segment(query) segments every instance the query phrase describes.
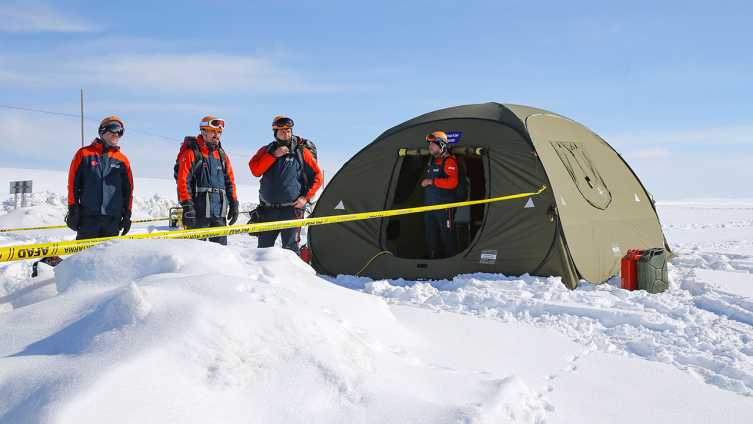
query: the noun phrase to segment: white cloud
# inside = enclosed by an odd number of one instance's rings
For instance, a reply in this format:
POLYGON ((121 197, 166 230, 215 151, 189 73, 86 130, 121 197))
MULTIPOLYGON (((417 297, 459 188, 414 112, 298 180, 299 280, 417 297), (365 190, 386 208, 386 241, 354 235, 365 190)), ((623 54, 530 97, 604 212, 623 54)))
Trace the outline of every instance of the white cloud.
POLYGON ((230 55, 180 54, 162 54, 140 55, 132 54, 113 57, 101 57, 83 62, 75 68, 84 75, 87 81, 120 86, 129 89, 154 92, 191 92, 204 93, 209 96, 216 94, 250 93, 259 92, 277 92, 284 93, 332 91, 336 86, 312 82, 296 71, 279 66, 267 59, 230 55))
POLYGON ((753 127, 734 126, 733 127, 710 128, 697 130, 674 132, 661 132, 643 131, 634 133, 620 134, 605 137, 605 140, 615 147, 620 146, 646 147, 648 145, 652 146, 663 145, 673 145, 680 144, 688 146, 741 145, 753 145, 753 127))
POLYGON ((8 86, 84 86, 104 85, 134 92, 209 97, 216 95, 240 95, 264 93, 297 93, 343 91, 346 86, 316 81, 315 77, 271 59, 237 54, 155 53, 122 52, 116 55, 103 55, 94 48, 81 46, 75 60, 71 60, 69 50, 41 53, 0 55, 0 84, 8 86))
POLYGON ((648 148, 624 153, 623 156, 627 159, 649 159, 664 158, 673 156, 672 152, 667 149, 663 148, 648 148))
POLYGON ((46 2, 26 0, 0 4, 0 31, 19 33, 26 32, 95 32, 100 30, 95 26, 46 2))

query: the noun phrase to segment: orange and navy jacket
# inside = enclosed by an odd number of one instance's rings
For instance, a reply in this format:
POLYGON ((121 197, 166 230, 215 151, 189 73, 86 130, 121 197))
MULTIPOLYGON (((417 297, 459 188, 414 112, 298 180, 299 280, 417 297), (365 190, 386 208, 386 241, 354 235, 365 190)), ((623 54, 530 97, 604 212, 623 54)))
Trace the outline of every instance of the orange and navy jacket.
POLYGON ((279 157, 274 156, 274 151, 281 145, 276 141, 259 149, 249 163, 250 170, 255 177, 262 177, 260 184, 260 198, 267 203, 280 204, 289 204, 293 202, 299 197, 304 197, 308 200, 312 199, 323 183, 323 178, 321 170, 309 149, 298 144, 298 140, 294 139, 291 144, 295 147, 287 154, 279 157), (296 158, 297 149, 302 149, 303 167, 296 158), (303 173, 306 173, 308 184, 304 184, 303 173))
POLYGON ((203 166, 194 172, 192 168, 195 157, 193 149, 187 149, 178 157, 179 165, 177 183, 179 201, 193 200, 197 216, 218 218, 225 217, 227 208, 225 198, 221 192, 198 192, 198 188, 219 189, 224 190, 226 198, 237 201, 236 188, 230 158, 226 155, 226 161, 227 173, 223 169, 221 159, 218 151, 206 143, 200 134, 196 140, 203 157, 203 166), (207 216, 205 210, 209 212, 207 216))
POLYGON ((426 178, 432 180, 432 184, 425 187, 425 205, 427 206, 448 203, 452 203, 456 201, 454 192, 454 188, 458 185, 458 166, 454 154, 450 152, 446 152, 438 157, 431 157, 426 178))
POLYGON ((133 178, 129 162, 125 155, 120 152, 120 147, 110 148, 106 147, 98 137, 88 146, 79 149, 72 161, 69 172, 68 185, 68 204, 81 204, 81 215, 105 215, 117 217, 121 217, 124 209, 131 209, 132 205, 133 183, 133 178))

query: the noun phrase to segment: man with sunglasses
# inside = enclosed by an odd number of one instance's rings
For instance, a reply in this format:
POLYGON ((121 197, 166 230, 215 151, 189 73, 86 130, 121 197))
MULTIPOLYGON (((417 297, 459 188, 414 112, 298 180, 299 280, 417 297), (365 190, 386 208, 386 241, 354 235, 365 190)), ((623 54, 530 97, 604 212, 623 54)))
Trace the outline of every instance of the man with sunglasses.
MULTIPOLYGON (((454 189, 458 184, 458 166, 454 155, 448 145, 447 135, 443 132, 437 131, 427 135, 426 140, 429 144, 430 160, 426 179, 422 180, 422 185, 425 189, 425 205, 430 206, 456 202, 454 189)), ((446 209, 425 211, 425 235, 431 259, 437 259, 454 256, 457 252, 457 245, 453 234, 454 222, 454 209, 446 209)))
MULTIPOLYGON (((226 121, 208 115, 200 123, 200 134, 197 138, 190 137, 185 141, 178 158, 177 180, 178 194, 183 210, 182 222, 188 228, 206 228, 233 225, 239 216, 239 203, 237 199, 233 170, 230 161, 220 143, 220 139, 226 121), (229 220, 229 225, 226 220, 226 213, 229 220)), ((209 238, 209 240, 227 246, 227 236, 209 238)))
MULTIPOLYGON (((262 177, 260 184, 260 202, 257 211, 261 222, 270 222, 287 220, 302 219, 305 205, 313 198, 323 181, 322 173, 310 149, 303 143, 301 138, 292 134, 293 120, 284 116, 278 116, 273 121, 272 127, 275 141, 259 149, 249 163, 252 174, 257 177, 262 177)), ((273 247, 279 233, 283 248, 295 251, 300 255, 299 242, 300 227, 280 230, 264 231, 258 234, 258 247, 262 248, 273 247)))
POLYGON ((124 133, 124 124, 119 118, 112 116, 101 121, 98 132, 99 136, 88 146, 79 149, 74 157, 69 171, 68 190, 68 213, 66 217, 66 223, 72 230, 77 231, 77 240, 95 238, 117 236, 120 230, 124 236, 130 230, 133 187, 133 177, 128 159, 120 150, 118 143, 124 133))

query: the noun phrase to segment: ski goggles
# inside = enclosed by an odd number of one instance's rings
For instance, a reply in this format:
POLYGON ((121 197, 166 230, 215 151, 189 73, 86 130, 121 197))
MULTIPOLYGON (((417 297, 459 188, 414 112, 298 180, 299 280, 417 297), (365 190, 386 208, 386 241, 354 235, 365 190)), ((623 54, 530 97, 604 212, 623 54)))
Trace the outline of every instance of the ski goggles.
POLYGON ((122 137, 124 133, 124 129, 121 125, 116 122, 110 122, 112 123, 107 123, 102 127, 103 131, 108 131, 119 135, 119 137, 122 137))
POLYGON ((280 129, 289 128, 293 129, 294 123, 292 119, 287 117, 277 117, 273 122, 273 129, 280 129))
POLYGON ((445 133, 443 132, 433 132, 435 133, 431 133, 426 136, 426 141, 429 142, 438 142, 447 143, 447 137, 445 133))
POLYGON ((200 124, 200 128, 201 128, 208 127, 206 128, 222 131, 224 130, 225 122, 223 119, 216 118, 208 121, 202 121, 200 124))

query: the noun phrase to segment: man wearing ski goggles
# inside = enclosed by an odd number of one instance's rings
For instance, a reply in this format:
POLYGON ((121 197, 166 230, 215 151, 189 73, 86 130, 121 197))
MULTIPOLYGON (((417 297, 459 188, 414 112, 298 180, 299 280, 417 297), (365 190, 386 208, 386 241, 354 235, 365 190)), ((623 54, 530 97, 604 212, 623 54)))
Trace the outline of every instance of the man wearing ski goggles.
POLYGON ((124 129, 122 125, 121 125, 117 122, 108 122, 110 123, 106 123, 103 127, 103 130, 110 133, 117 134, 119 138, 123 136, 124 134, 124 129))
POLYGON ((221 132, 224 130, 225 122, 223 119, 213 118, 214 119, 210 119, 207 121, 202 121, 200 124, 200 128, 204 129, 204 127, 209 127, 207 128, 217 130, 221 132))
MULTIPOLYGON (((237 197, 233 171, 229 158, 219 142, 226 123, 223 119, 207 116, 200 121, 200 135, 196 137, 186 137, 175 165, 175 174, 179 198, 183 211, 182 221, 186 228, 206 228, 233 225, 239 216, 239 202, 237 197)), ((227 245, 227 236, 209 238, 209 241, 227 245)))
POLYGON ((130 229, 133 185, 133 179, 128 159, 120 150, 119 142, 124 133, 124 124, 119 118, 112 116, 101 121, 98 132, 99 136, 91 145, 79 149, 72 162, 69 174, 69 211, 66 217, 66 223, 72 230, 77 231, 77 240, 115 236, 122 230, 121 236, 127 234, 130 229))
MULTIPOLYGON (((436 131, 426 135, 426 141, 429 146, 430 159, 426 178, 421 182, 425 190, 425 205, 429 206, 456 202, 454 190, 458 183, 458 167, 455 155, 448 146, 448 138, 445 132, 436 131)), ((439 259, 457 255, 457 246, 453 232, 454 226, 454 218, 455 208, 438 210, 425 211, 425 236, 430 252, 430 259, 439 259)))
MULTIPOLYGON (((272 129, 275 140, 271 143, 260 148, 248 164, 254 177, 262 177, 260 182, 259 205, 253 212, 249 223, 293 220, 303 218, 305 205, 312 199, 322 184, 323 178, 315 156, 316 150, 312 142, 292 134, 294 124, 291 118, 284 116, 279 116, 273 119, 272 129)), ((282 247, 299 253, 300 229, 296 228, 265 231, 258 234, 258 248, 273 247, 279 234, 282 243, 282 247)))

